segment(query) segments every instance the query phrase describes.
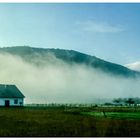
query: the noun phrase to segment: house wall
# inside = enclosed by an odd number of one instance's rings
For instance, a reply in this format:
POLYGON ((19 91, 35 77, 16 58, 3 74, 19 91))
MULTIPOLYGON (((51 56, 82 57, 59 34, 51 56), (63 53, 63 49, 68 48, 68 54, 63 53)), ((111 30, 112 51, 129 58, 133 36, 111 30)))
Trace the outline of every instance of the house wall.
POLYGON ((9 100, 9 102, 10 104, 8 105, 13 106, 23 106, 24 102, 24 99, 22 98, 0 98, 0 106, 5 106, 5 100, 9 100), (16 104, 15 105, 14 100, 18 100, 18 103, 16 104), (20 103, 21 101, 22 105, 20 103))

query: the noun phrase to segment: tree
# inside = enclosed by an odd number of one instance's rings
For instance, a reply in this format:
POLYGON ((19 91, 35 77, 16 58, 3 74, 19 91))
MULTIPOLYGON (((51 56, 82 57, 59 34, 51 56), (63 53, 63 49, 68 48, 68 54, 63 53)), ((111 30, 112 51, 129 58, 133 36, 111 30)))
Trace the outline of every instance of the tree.
POLYGON ((117 98, 112 101, 117 104, 118 104, 122 103, 122 99, 121 98, 117 98))
POLYGON ((133 98, 129 98, 124 102, 127 104, 132 105, 130 104, 135 104, 135 99, 133 98))

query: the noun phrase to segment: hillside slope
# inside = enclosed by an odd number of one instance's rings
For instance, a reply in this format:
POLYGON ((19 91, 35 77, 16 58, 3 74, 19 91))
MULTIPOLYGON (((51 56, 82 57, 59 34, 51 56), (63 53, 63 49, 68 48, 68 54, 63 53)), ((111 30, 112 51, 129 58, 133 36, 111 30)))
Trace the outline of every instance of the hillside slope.
POLYGON ((92 56, 82 53, 72 50, 55 49, 51 49, 45 48, 47 49, 41 48, 35 48, 24 46, 21 46, 17 47, 8 47, 0 48, 0 53, 8 53, 12 55, 16 55, 21 57, 22 58, 26 61, 30 63, 32 63, 36 65, 45 65, 44 61, 48 62, 48 57, 49 59, 50 54, 54 56, 55 56, 55 58, 59 59, 69 64, 83 64, 94 68, 99 69, 110 74, 112 74, 116 76, 133 77, 133 78, 139 76, 140 76, 140 73, 136 71, 132 70, 129 69, 123 66, 113 63, 105 61, 94 56, 92 56))

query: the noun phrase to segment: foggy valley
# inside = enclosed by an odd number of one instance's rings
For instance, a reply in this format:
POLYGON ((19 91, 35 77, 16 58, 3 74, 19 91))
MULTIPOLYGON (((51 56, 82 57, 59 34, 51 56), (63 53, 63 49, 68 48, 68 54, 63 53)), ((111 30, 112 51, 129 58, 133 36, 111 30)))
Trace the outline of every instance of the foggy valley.
POLYGON ((83 64, 74 63, 74 64, 67 63, 67 62, 57 58, 53 53, 49 53, 43 57, 39 53, 35 53, 36 58, 31 55, 33 54, 27 55, 34 58, 26 60, 21 56, 6 52, 0 52, 0 82, 3 84, 13 84, 17 85, 22 92, 26 96, 25 103, 44 103, 42 104, 49 103, 101 103, 105 101, 112 100, 113 98, 124 97, 139 97, 140 86, 140 78, 125 77, 120 75, 111 74, 106 72, 101 69, 91 67, 87 65, 83 64))

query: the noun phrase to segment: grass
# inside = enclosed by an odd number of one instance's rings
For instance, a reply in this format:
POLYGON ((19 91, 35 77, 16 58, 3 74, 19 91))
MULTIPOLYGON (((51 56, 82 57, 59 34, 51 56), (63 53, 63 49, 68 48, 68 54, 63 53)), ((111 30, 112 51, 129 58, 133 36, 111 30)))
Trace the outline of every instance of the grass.
MULTIPOLYGON (((135 120, 136 119, 140 120, 140 112, 105 112, 105 114, 107 118, 120 119, 131 119, 135 120)), ((104 117, 104 116, 103 112, 82 112, 81 114, 94 116, 97 117, 104 117)))
POLYGON ((136 110, 132 108, 103 108, 99 107, 93 108, 89 108, 77 107, 79 108, 70 107, 64 108, 66 107, 26 107, 22 108, 0 108, 0 136, 13 137, 36 137, 40 136, 49 137, 140 137, 140 113, 139 108, 136 110), (102 113, 103 109, 106 113, 107 117, 105 118, 102 113))

